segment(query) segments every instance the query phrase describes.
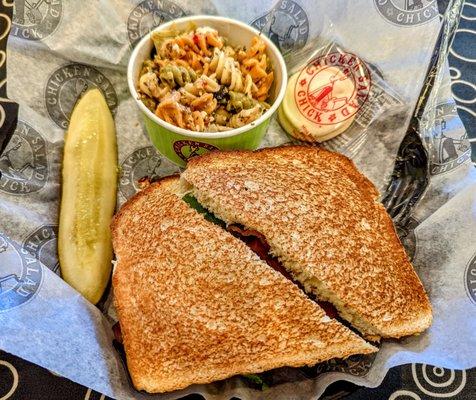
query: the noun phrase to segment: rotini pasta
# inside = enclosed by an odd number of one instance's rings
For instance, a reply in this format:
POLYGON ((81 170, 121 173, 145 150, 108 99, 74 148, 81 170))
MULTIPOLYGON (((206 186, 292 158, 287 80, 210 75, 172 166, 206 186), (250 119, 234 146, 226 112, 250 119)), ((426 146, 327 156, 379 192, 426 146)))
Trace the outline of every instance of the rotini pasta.
POLYGON ((192 82, 196 79, 196 74, 194 70, 188 67, 183 66, 169 63, 162 67, 159 72, 159 77, 162 82, 167 85, 172 89, 178 86, 181 87, 185 86, 185 84, 192 82))
POLYGON ((259 118, 270 106, 266 103, 274 80, 274 74, 266 54, 266 44, 258 37, 254 37, 248 49, 241 47, 233 47, 227 44, 225 39, 219 35, 216 30, 209 27, 202 27, 182 32, 173 29, 167 32, 152 33, 156 53, 153 58, 144 62, 139 79, 139 95, 142 102, 160 118, 167 122, 188 130, 201 131, 223 131, 243 126, 259 118))

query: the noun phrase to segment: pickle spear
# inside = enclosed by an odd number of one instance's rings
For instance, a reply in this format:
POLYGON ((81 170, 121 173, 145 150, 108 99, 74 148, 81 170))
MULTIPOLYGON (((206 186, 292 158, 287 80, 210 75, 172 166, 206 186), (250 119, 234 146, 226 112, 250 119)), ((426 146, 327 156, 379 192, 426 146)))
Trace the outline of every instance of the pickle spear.
POLYGON ((114 123, 111 113, 101 92, 97 88, 87 92, 79 101, 74 108, 65 140, 62 173, 62 194, 59 219, 58 250, 62 278, 93 304, 99 301, 107 285, 111 271, 113 255, 109 225, 115 209, 117 180, 118 173, 116 135, 114 123))

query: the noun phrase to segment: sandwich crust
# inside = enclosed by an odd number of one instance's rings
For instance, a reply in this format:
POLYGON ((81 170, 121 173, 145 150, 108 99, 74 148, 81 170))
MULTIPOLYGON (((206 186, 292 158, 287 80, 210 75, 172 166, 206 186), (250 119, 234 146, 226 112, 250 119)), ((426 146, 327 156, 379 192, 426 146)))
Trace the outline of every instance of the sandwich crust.
POLYGON ((333 303, 342 317, 346 319, 368 338, 392 337, 396 338, 421 332, 430 326, 432 319, 431 307, 427 295, 400 242, 390 218, 378 198, 378 192, 372 183, 360 173, 348 157, 316 147, 286 146, 278 148, 267 148, 253 152, 247 151, 215 152, 191 159, 182 177, 193 189, 193 194, 201 204, 227 223, 239 223, 264 235, 269 243, 273 255, 277 256, 291 275, 319 298, 333 303))
POLYGON ((171 177, 149 186, 126 203, 112 222, 113 243, 118 261, 113 276, 113 286, 116 306, 122 331, 128 367, 135 388, 153 393, 177 390, 196 383, 207 383, 238 374, 256 373, 278 367, 311 365, 335 357, 343 358, 353 354, 375 352, 375 348, 338 322, 326 316, 323 310, 306 296, 299 288, 259 259, 244 243, 216 225, 207 221, 180 199, 182 195, 179 178, 171 177))

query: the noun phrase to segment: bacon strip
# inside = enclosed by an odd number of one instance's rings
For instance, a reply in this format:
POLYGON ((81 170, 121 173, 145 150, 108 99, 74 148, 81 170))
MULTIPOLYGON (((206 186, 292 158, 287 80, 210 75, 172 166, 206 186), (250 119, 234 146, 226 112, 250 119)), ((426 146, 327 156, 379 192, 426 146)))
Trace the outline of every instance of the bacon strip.
POLYGON ((114 336, 115 339, 118 343, 123 344, 123 339, 122 334, 121 327, 119 322, 116 322, 112 327, 113 332, 114 336))

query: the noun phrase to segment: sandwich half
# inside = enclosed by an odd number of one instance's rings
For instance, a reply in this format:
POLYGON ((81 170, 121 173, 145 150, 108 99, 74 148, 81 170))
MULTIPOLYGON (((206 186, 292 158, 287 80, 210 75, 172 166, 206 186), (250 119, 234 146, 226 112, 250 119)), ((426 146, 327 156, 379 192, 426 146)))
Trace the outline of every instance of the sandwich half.
POLYGON ((400 242, 390 218, 378 198, 378 192, 371 182, 360 173, 349 159, 344 156, 315 147, 290 146, 264 149, 254 152, 245 151, 215 152, 190 160, 182 178, 188 189, 202 205, 228 224, 238 224, 266 239, 272 254, 278 258, 293 278, 302 284, 306 291, 315 295, 318 299, 330 302, 337 308, 339 314, 369 339, 396 338, 421 332, 430 326, 432 319, 431 307, 427 295, 400 242))
POLYGON ((366 354, 378 350, 338 322, 327 316, 321 307, 306 296, 295 284, 271 268, 242 242, 216 224, 208 221, 181 198, 184 194, 178 177, 169 177, 149 186, 127 202, 116 216, 112 224, 113 243, 117 259, 113 280, 115 302, 121 327, 128 368, 136 389, 153 393, 177 390, 193 384, 213 382, 238 374, 255 373, 279 367, 313 365, 321 361, 337 357, 344 358, 357 353, 366 354))

